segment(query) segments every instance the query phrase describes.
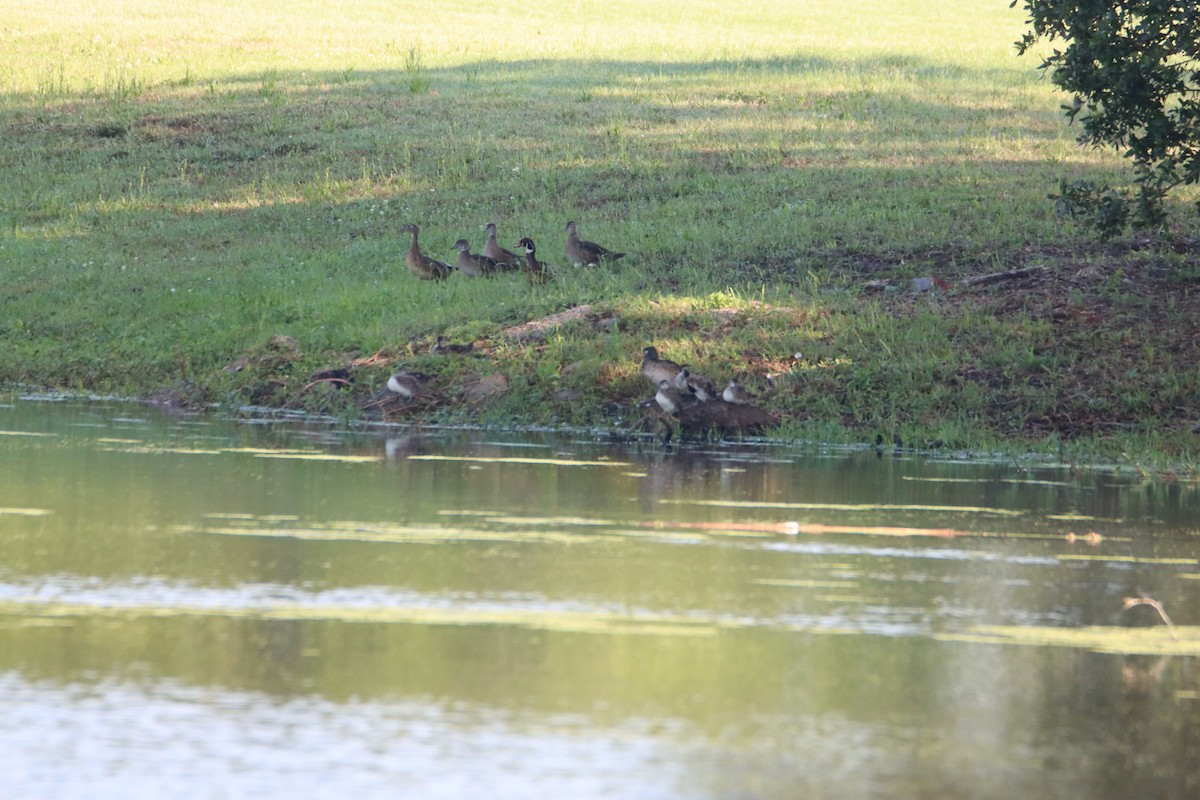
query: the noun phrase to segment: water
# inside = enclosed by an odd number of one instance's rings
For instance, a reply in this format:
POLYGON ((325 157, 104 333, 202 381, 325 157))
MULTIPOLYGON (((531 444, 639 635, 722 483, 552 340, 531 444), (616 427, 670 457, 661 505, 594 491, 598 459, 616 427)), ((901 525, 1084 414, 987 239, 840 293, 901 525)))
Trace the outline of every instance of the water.
POLYGON ((817 452, 778 447, 624 448, 567 438, 389 431, 343 432, 319 425, 166 415, 132 404, 16 401, 0 414, 0 798, 406 797, 433 798, 1189 798, 1200 796, 1200 672, 1196 667, 1200 494, 1193 485, 1146 482, 1127 475, 844 450, 817 452), (1161 622, 1149 605, 1122 612, 1122 601, 1141 592, 1164 604, 1177 638, 1162 624, 1129 641, 1114 622, 1161 622))

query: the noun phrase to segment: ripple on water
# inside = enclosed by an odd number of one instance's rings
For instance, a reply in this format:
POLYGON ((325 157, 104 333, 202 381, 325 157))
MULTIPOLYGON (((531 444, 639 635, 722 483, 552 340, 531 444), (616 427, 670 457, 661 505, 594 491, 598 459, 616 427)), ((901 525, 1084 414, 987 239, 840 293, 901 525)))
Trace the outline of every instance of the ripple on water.
POLYGON ((337 702, 310 696, 280 698, 255 693, 189 687, 165 680, 142 686, 112 680, 93 685, 29 682, 16 673, 0 674, 0 697, 5 699, 5 725, 0 726, 0 751, 5 753, 5 773, 0 779, 8 797, 96 800, 140 798, 282 798, 347 796, 362 800, 387 797, 456 798, 612 797, 672 798, 685 796, 685 765, 661 722, 632 719, 612 729, 597 728, 594 721, 410 701, 337 702))

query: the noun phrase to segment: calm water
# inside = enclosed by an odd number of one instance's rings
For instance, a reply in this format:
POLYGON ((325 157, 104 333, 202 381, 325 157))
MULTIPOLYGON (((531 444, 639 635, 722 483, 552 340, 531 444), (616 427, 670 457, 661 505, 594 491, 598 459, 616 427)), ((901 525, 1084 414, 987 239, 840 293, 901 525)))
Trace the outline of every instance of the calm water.
POLYGON ((1162 602, 1181 632, 1200 614, 1200 490, 1100 472, 1086 474, 861 451, 820 452, 734 446, 664 451, 549 438, 380 431, 349 434, 324 427, 166 415, 133 404, 16 402, 0 407, 0 792, 3 798, 852 798, 1193 798, 1200 795, 1200 674, 1193 656, 1134 656, 998 640, 989 625, 1024 631, 1088 629, 1121 621, 1122 598, 1146 591, 1162 602))

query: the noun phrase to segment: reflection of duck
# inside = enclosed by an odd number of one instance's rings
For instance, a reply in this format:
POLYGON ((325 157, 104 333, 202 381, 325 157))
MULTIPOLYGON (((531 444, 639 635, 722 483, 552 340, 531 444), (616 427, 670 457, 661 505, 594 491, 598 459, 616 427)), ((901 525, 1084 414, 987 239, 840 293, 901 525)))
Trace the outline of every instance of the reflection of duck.
POLYGON ((385 455, 388 460, 394 460, 426 451, 424 440, 420 435, 406 435, 404 436, 387 438, 384 443, 385 449, 385 455))
POLYGON ((593 242, 579 239, 577 232, 577 223, 573 221, 568 221, 565 227, 566 234, 565 251, 569 261, 578 266, 595 266, 604 261, 612 262, 621 258, 626 254, 609 250, 593 242))
POLYGON ((664 380, 673 383, 682 369, 680 365, 673 361, 660 358, 657 349, 653 346, 646 346, 643 352, 643 358, 640 373, 656 387, 664 380))
POLYGON ((411 245, 406 257, 406 265, 410 273, 421 280, 439 280, 448 276, 453 269, 450 265, 424 255, 420 250, 418 242, 419 230, 418 226, 414 224, 408 224, 402 229, 412 234, 411 245))
POLYGON ((433 379, 433 375, 408 370, 404 365, 387 380, 387 388, 394 393, 411 400, 425 390, 433 379))

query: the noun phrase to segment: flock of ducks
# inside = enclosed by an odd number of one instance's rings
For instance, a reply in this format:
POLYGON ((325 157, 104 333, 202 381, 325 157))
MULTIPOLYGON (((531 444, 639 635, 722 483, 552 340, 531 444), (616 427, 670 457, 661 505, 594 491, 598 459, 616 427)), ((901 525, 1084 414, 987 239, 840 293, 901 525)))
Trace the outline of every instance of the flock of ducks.
POLYGON ((658 388, 654 400, 665 413, 677 417, 685 406, 696 403, 721 402, 748 406, 757 396, 743 388, 734 377, 721 392, 709 379, 691 372, 687 366, 660 357, 655 346, 647 346, 643 352, 641 375, 658 388))
MULTIPOLYGON (((731 379, 726 387, 719 391, 713 382, 690 371, 689 367, 661 357, 654 346, 644 347, 640 373, 658 389, 654 399, 665 413, 678 417, 682 409, 691 404, 713 402, 747 405, 757 397, 741 386, 736 378, 731 379)), ((427 390, 435 375, 409 370, 406 365, 402 365, 387 381, 387 389, 409 401, 427 390)), ((472 352, 473 344, 459 344, 447 343, 443 336, 438 336, 430 352, 445 355, 464 355, 472 352)))
MULTIPOLYGON (((538 260, 534 241, 528 236, 520 238, 516 245, 524 256, 498 245, 496 224, 486 224, 486 239, 480 254, 472 253, 469 241, 465 238, 455 241, 456 258, 453 266, 421 253, 418 240, 419 228, 413 223, 403 227, 413 237, 406 258, 406 265, 410 273, 420 280, 443 280, 456 270, 469 277, 486 277, 509 271, 523 271, 531 284, 544 284, 553 278, 554 268, 538 260)), ((664 412, 676 417, 690 404, 716 402, 746 405, 755 399, 755 395, 745 390, 734 377, 722 391, 705 377, 693 373, 687 366, 660 357, 654 345, 644 348, 640 373, 656 387, 655 401, 664 412)), ((577 223, 569 220, 565 226, 564 251, 569 262, 577 266, 596 266, 617 261, 626 255, 579 238, 577 223)), ((409 401, 425 392, 436 376, 411 370, 402 365, 387 381, 387 389, 409 401)), ((472 352, 473 344, 451 344, 440 335, 429 351, 438 355, 465 354, 472 352)))
MULTIPOLYGON (((406 256, 406 266, 411 274, 420 280, 443 280, 456 270, 469 277, 485 277, 508 271, 523 271, 531 284, 544 284, 552 279, 554 272, 551 266, 538 260, 534 241, 529 237, 523 237, 516 243, 523 255, 500 246, 497 240, 497 227, 493 222, 486 225, 486 240, 481 253, 471 253, 469 241, 465 238, 457 240, 454 246, 457 253, 454 263, 450 264, 424 254, 419 247, 419 227, 410 223, 402 229, 412 235, 411 245, 406 256)), ((612 251, 594 242, 579 238, 576 221, 568 221, 564 229, 566 234, 564 248, 568 261, 577 266, 595 266, 620 260, 626 253, 612 251)))

